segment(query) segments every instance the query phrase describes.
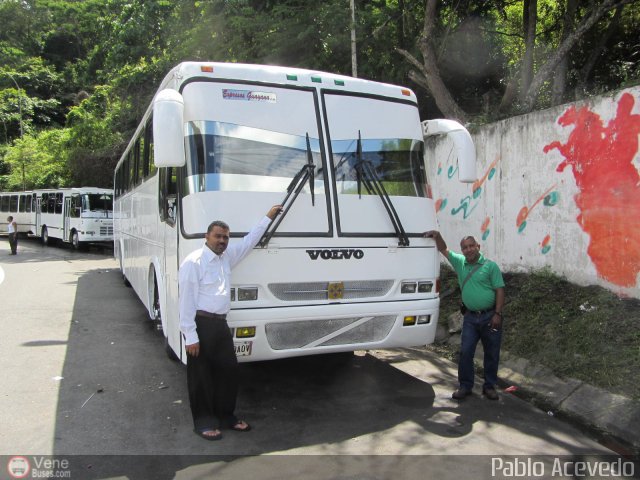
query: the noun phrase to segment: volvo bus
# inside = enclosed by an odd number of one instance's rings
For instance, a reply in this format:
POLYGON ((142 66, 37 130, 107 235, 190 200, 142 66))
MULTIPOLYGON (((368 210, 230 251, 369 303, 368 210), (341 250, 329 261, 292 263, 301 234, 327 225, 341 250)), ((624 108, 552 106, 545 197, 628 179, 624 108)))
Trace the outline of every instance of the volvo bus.
POLYGON ((426 173, 424 153, 424 134, 451 134, 457 144, 460 180, 475 181, 475 154, 468 131, 451 120, 421 124, 415 93, 406 88, 322 72, 275 66, 189 62, 174 67, 165 77, 114 171, 114 252, 126 284, 131 285, 152 318, 162 327, 168 353, 186 362, 183 338, 179 330, 178 269, 185 256, 202 246, 208 223, 219 218, 231 226, 231 243, 245 235, 273 204, 283 204, 283 212, 273 221, 253 252, 234 269, 230 291, 232 308, 227 316, 239 361, 253 361, 325 353, 422 345, 433 342, 438 318, 440 260, 433 240, 421 237, 423 232, 437 227, 436 213, 426 173))

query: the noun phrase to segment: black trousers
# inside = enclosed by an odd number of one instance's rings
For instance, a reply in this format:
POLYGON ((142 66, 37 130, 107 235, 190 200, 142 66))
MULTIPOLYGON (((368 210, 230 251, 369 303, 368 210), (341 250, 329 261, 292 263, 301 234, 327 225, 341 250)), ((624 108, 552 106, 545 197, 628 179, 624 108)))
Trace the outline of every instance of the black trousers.
POLYGON ((190 405, 195 429, 199 431, 216 428, 229 428, 239 421, 234 414, 238 388, 238 364, 230 331, 224 315, 214 318, 197 315, 195 319, 200 346, 199 356, 195 357, 187 354, 187 376, 190 405))
POLYGON ((17 247, 18 241, 17 232, 13 232, 15 233, 10 233, 8 234, 8 238, 12 254, 16 254, 17 252, 17 247))

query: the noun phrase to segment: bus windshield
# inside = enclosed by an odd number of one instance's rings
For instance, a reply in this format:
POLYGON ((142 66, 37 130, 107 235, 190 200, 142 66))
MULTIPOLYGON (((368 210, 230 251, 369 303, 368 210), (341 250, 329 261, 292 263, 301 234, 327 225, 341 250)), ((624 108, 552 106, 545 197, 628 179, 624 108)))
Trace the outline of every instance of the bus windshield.
MULTIPOLYGON (((335 171, 337 192, 341 194, 358 194, 358 161, 368 162, 389 195, 396 196, 427 197, 427 178, 424 165, 423 154, 424 144, 420 141, 408 139, 365 139, 361 141, 362 157, 358 160, 357 149, 358 139, 342 140, 332 142, 333 163, 335 171)), ((365 184, 360 186, 361 195, 375 195, 375 192, 368 191, 365 184)))
POLYGON ((110 194, 82 194, 82 212, 111 212, 113 209, 113 196, 110 194))
MULTIPOLYGON (((227 123, 211 121, 194 121, 187 124, 187 162, 184 195, 205 191, 285 192, 294 177, 308 161, 307 142, 306 136, 293 135, 227 123)), ((310 137, 309 141, 315 166, 315 194, 324 194, 324 179, 319 139, 310 137)), ((302 191, 306 193, 310 192, 308 184, 302 191)))

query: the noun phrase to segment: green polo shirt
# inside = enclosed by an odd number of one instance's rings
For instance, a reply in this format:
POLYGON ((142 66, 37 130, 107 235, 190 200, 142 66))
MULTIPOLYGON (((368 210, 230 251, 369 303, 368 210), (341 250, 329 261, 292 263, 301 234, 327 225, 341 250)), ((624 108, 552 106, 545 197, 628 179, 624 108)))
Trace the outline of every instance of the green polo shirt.
MULTIPOLYGON (((473 274, 465 284, 462 294, 462 300, 469 310, 477 311, 486 310, 495 307, 496 296, 495 289, 505 287, 503 278, 499 268, 495 262, 486 259, 481 253, 477 262, 480 266, 473 274)), ((459 285, 462 285, 468 274, 477 265, 468 263, 464 255, 450 251, 448 259, 457 274, 459 285)))

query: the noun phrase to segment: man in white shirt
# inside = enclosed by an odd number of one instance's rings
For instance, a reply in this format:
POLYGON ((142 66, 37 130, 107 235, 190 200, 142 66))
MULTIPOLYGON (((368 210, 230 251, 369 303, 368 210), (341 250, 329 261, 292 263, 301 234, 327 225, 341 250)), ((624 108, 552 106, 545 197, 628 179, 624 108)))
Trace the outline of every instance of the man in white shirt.
POLYGON ((14 220, 12 216, 7 217, 8 224, 7 228, 8 234, 8 238, 10 246, 11 251, 11 255, 17 255, 17 246, 18 242, 17 235, 17 224, 14 220))
POLYGON ((208 440, 218 440, 222 438, 220 429, 226 428, 245 433, 251 429, 248 423, 237 418, 234 414, 238 387, 237 362, 233 341, 225 316, 230 309, 231 270, 251 252, 266 230, 269 224, 282 211, 282 206, 276 204, 241 241, 229 246, 229 226, 221 221, 215 221, 210 224, 205 235, 205 245, 185 258, 180 267, 179 275, 180 307, 180 328, 185 340, 187 356, 187 375, 190 405, 194 423, 194 431, 200 436, 208 440))

